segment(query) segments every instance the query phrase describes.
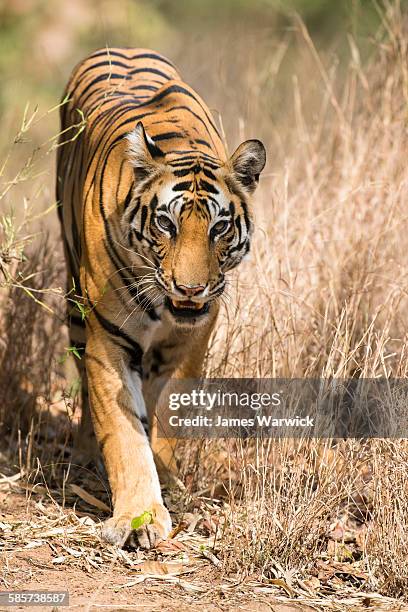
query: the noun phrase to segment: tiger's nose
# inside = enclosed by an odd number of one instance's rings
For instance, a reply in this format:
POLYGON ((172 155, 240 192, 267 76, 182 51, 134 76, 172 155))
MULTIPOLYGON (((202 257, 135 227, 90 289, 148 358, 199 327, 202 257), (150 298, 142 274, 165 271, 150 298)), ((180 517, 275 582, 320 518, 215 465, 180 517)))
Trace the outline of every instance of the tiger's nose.
POLYGON ((194 296, 204 291, 205 290, 205 286, 201 285, 186 285, 178 284, 174 283, 175 288, 182 293, 187 296, 190 297, 194 296))

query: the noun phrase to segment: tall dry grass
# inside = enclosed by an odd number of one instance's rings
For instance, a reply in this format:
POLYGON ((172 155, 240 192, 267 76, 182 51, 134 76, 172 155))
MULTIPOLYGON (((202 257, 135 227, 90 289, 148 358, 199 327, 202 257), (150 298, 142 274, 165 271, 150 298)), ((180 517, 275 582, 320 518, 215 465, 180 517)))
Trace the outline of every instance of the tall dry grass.
MULTIPOLYGON (((260 71, 256 54, 235 59, 248 65, 239 86, 251 92, 246 117, 239 122, 239 136, 265 136, 270 161, 256 200, 256 229, 251 258, 230 280, 228 306, 224 309, 207 358, 206 374, 213 377, 350 377, 407 376, 407 299, 408 237, 405 206, 408 185, 406 120, 408 99, 407 20, 398 3, 386 4, 370 64, 364 66, 355 42, 349 38, 350 58, 345 75, 336 63, 320 56, 302 23, 295 20, 299 62, 282 122, 273 124, 268 109, 268 99, 288 44, 286 38, 275 50, 270 66, 260 71)), ((188 444, 182 461, 181 475, 190 474, 195 492, 215 482, 229 481, 229 497, 219 546, 225 572, 256 573, 269 577, 308 576, 319 559, 329 559, 328 532, 332 523, 342 518, 365 528, 358 552, 368 576, 367 584, 389 595, 405 596, 408 585, 407 569, 408 448, 405 441, 279 441, 261 440, 256 443, 237 441, 188 444)), ((40 397, 50 401, 58 354, 63 345, 61 324, 52 322, 21 286, 34 272, 38 291, 58 285, 58 264, 42 245, 21 278, 15 270, 3 283, 0 354, 3 410, 16 410, 40 397), (27 389, 26 378, 36 383, 27 389)), ((229 91, 216 94, 228 97, 230 124, 241 101, 229 91)), ((28 436, 23 451, 41 455, 39 444, 34 450, 28 436)), ((4 248, 0 253, 3 265, 11 266, 4 248)), ((8 243, 3 226, 2 242, 8 243)))
MULTIPOLYGON (((408 58, 407 49, 408 21, 398 3, 386 4, 370 64, 363 67, 356 44, 350 37, 350 61, 344 78, 340 78, 335 65, 322 61, 302 23, 296 21, 303 52, 315 67, 308 76, 320 92, 311 99, 302 75, 293 78, 293 125, 269 143, 269 176, 264 177, 256 209, 258 223, 250 262, 243 266, 230 285, 231 302, 213 340, 206 373, 214 377, 405 377, 407 373, 407 318, 408 244, 407 221, 408 171, 407 158, 408 58)), ((259 571, 268 577, 291 576, 305 577, 318 559, 340 561, 328 549, 329 525, 341 519, 365 530, 354 559, 360 559, 368 577, 366 585, 394 596, 406 596, 408 588, 406 561, 408 550, 408 447, 405 440, 313 441, 264 440, 256 444, 228 444, 238 498, 234 493, 234 481, 222 544, 226 570, 259 571)), ((203 479, 213 444, 202 447, 203 479)), ((263 116, 255 116, 252 130, 262 134, 263 116)))
POLYGON ((51 407, 61 393, 61 378, 63 374, 61 362, 66 344, 64 323, 65 317, 63 282, 65 278, 61 246, 55 230, 56 203, 49 186, 45 168, 51 164, 57 137, 52 137, 33 147, 33 133, 41 129, 58 107, 41 114, 37 108, 30 108, 27 103, 20 126, 5 150, 0 167, 0 424, 2 439, 1 450, 11 450, 11 460, 27 473, 37 464, 37 456, 44 460, 46 443, 55 437, 59 424, 53 422, 51 407))
MULTIPOLYGON (((384 16, 388 30, 377 42, 374 56, 366 69, 359 64, 357 47, 350 38, 351 56, 348 72, 342 84, 330 67, 324 68, 303 26, 298 24, 304 39, 303 51, 315 59, 314 81, 320 82, 320 95, 312 110, 303 106, 302 94, 294 78, 293 99, 296 120, 292 129, 279 137, 287 143, 279 163, 274 158, 275 142, 268 142, 269 174, 264 180, 256 204, 257 229, 250 262, 242 267, 230 292, 238 295, 225 317, 229 324, 221 327, 210 361, 211 373, 229 376, 247 375, 295 377, 404 375, 406 371, 406 330, 408 255, 406 230, 407 164, 406 104, 407 100, 406 19, 391 13, 384 16)), ((263 133, 263 116, 254 117, 251 133, 263 133)))

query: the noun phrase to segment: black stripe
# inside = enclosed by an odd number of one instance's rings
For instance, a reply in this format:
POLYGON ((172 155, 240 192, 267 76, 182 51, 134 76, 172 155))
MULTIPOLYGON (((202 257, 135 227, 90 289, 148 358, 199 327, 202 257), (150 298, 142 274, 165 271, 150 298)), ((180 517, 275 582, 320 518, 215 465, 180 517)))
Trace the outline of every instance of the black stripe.
MULTIPOLYGON (((184 168, 190 172, 193 172, 193 169, 197 162, 197 157, 200 157, 201 153, 200 153, 194 158, 187 158, 180 160, 169 160, 168 163, 170 165, 174 168, 184 168)), ((208 167, 214 170, 218 170, 221 166, 214 164, 216 163, 211 163, 206 160, 199 160, 208 167)))
POLYGON ((149 205, 152 211, 154 211, 156 208, 158 203, 158 199, 156 193, 152 198, 149 205))
POLYGON ((215 194, 219 194, 219 190, 213 185, 210 183, 206 181, 201 179, 200 182, 200 189, 204 190, 209 193, 215 194))
POLYGON ((190 181, 185 181, 177 184, 172 187, 172 191, 177 192, 183 191, 187 191, 191 190, 192 184, 192 182, 190 181))
POLYGON ((157 135, 153 136, 153 140, 156 141, 168 140, 176 138, 184 138, 185 134, 182 132, 166 132, 168 133, 164 133, 157 135))
POLYGON ((139 59, 152 59, 163 62, 164 63, 175 69, 176 69, 175 65, 169 60, 166 58, 162 56, 152 52, 148 52, 150 53, 143 53, 135 55, 131 57, 132 60, 139 59))
POLYGON ((89 95, 83 99, 84 94, 86 94, 95 84, 104 80, 109 82, 112 79, 122 79, 129 80, 129 75, 123 75, 115 73, 105 73, 92 79, 81 93, 79 97, 79 101, 81 104, 85 104, 87 99, 88 99, 89 95))
POLYGON ((216 181, 217 179, 217 178, 211 171, 206 168, 202 168, 202 171, 206 177, 212 180, 216 181))
POLYGON ((239 216, 237 216, 235 220, 235 224, 237 228, 238 232, 238 238, 239 242, 241 242, 242 234, 242 230, 241 221, 239 216))
MULTIPOLYGON (((139 344, 131 339, 128 335, 126 341, 131 341, 132 343, 131 347, 125 346, 115 339, 113 342, 116 346, 122 349, 126 352, 130 359, 129 366, 133 371, 137 371, 142 379, 142 367, 143 351, 139 344)), ((108 321, 99 313, 96 310, 95 312, 98 319, 103 319, 104 323, 100 321, 104 328, 115 338, 117 338, 117 335, 108 330, 105 326, 105 324, 111 327, 112 325, 116 327, 108 321)), ((101 362, 98 364, 105 369, 107 369, 106 365, 101 362)), ((86 358, 97 359, 92 355, 88 354, 86 358)), ((137 415, 136 413, 137 418, 141 418, 137 415)))
MULTIPOLYGON (((205 161, 208 160, 211 162, 219 162, 220 160, 213 156, 203 152, 204 151, 198 151, 195 149, 186 149, 182 150, 176 150, 169 152, 173 155, 184 155, 183 160, 189 160, 197 164, 197 157, 203 157, 205 161)), ((176 163, 179 161, 178 159, 176 163)), ((169 162, 172 163, 174 162, 169 162)))
MULTIPOLYGON (((192 109, 185 105, 180 105, 173 107, 165 112, 169 112, 177 110, 184 110, 186 111, 195 117, 204 127, 214 145, 214 143, 211 132, 210 131, 207 124, 200 115, 199 115, 192 110, 192 109)), ((218 133, 217 131, 217 135, 219 136, 218 133)))
POLYGON ((211 118, 197 98, 190 91, 179 85, 174 84, 159 92, 154 96, 150 99, 149 104, 158 102, 166 97, 172 93, 180 93, 189 97, 193 99, 200 107, 203 111, 208 121, 214 130, 219 137, 218 131, 216 127, 211 118))
POLYGON ((108 66, 112 65, 122 67, 128 70, 132 67, 128 65, 116 60, 106 60, 108 61, 104 61, 93 64, 92 65, 87 67, 82 73, 83 75, 87 73, 89 71, 96 68, 103 66, 108 66))
POLYGON ((132 185, 128 192, 128 193, 124 201, 124 209, 126 210, 132 200, 133 192, 133 185, 132 185))
POLYGON ((173 172, 174 176, 178 177, 182 177, 187 176, 187 175, 192 173, 193 169, 191 165, 189 167, 179 170, 174 170, 173 172))
POLYGON ((140 232, 143 236, 143 233, 147 218, 148 210, 146 205, 143 205, 142 207, 141 216, 140 228, 140 232))
POLYGON ((122 160, 120 165, 118 181, 117 182, 115 197, 115 200, 118 204, 119 196, 119 192, 122 176, 123 169, 125 164, 125 160, 122 160))
POLYGON ((246 227, 247 232, 249 232, 250 226, 251 225, 249 217, 247 204, 243 201, 240 202, 243 211, 246 227))
POLYGON ((131 86, 130 90, 135 91, 141 90, 152 91, 156 91, 160 88, 150 85, 139 85, 135 86, 131 86))
POLYGON ((206 141, 203 139, 196 139, 193 141, 197 144, 200 144, 207 147, 212 150, 212 148, 210 144, 206 141))
MULTIPOLYGON (((140 359, 140 364, 143 355, 143 351, 140 345, 132 338, 116 325, 105 318, 97 309, 94 305, 90 302, 92 310, 95 314, 98 321, 102 326, 110 334, 115 337, 119 337, 126 341, 130 346, 134 352, 140 359)), ((128 347, 121 347, 127 350, 128 350, 128 347)))
POLYGON ((143 352, 139 344, 138 347, 135 351, 134 347, 131 348, 121 345, 126 351, 130 358, 129 367, 136 372, 142 377, 143 374, 142 365, 143 352))
POLYGON ((170 80, 170 76, 163 72, 155 68, 145 67, 143 68, 137 68, 130 71, 130 74, 133 75, 141 73, 149 73, 157 75, 162 77, 166 79, 166 80, 170 80))
MULTIPOLYGON (((154 243, 140 232, 132 228, 132 230, 134 233, 136 237, 139 242, 143 242, 143 240, 149 244, 151 247, 154 243)), ((160 317, 156 316, 151 316, 152 319, 156 320, 160 317)), ((154 254, 152 254, 153 259, 154 258, 154 254)), ((154 309, 151 311, 155 313, 154 309)), ((149 314, 150 316, 150 310, 149 312, 148 310, 149 314)), ((138 296, 135 297, 138 298, 138 296)))
POLYGON ((117 51, 116 50, 107 48, 108 49, 99 50, 94 53, 90 55, 88 59, 94 58, 106 55, 107 56, 111 56, 109 55, 120 57, 127 60, 131 59, 126 55, 117 51))
MULTIPOLYGON (((105 55, 110 57, 110 55, 120 57, 127 60, 131 61, 137 59, 153 59, 161 62, 166 64, 175 69, 175 65, 171 61, 160 55, 153 52, 137 54, 130 57, 126 55, 115 49, 108 49, 98 50, 94 53, 90 55, 88 59, 93 58, 100 57, 105 55)), ((127 48, 122 48, 123 51, 127 48)), ((130 50, 132 49, 128 48, 130 50)))

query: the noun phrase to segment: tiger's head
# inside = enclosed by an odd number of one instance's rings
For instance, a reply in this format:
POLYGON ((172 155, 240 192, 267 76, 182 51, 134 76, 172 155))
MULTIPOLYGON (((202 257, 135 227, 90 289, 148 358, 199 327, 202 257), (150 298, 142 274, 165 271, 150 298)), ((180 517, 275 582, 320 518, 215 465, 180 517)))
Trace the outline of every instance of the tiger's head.
POLYGON ((129 248, 148 260, 154 269, 146 274, 156 289, 155 295, 164 303, 167 316, 180 327, 202 324, 210 314, 214 305, 225 289, 225 273, 237 266, 249 250, 253 226, 249 200, 256 187, 266 160, 265 148, 259 140, 248 140, 241 144, 227 162, 223 163, 211 156, 203 153, 170 154, 164 155, 139 122, 135 129, 128 135, 128 157, 135 175, 135 185, 131 203, 127 206, 122 222, 122 228, 127 238, 129 248))

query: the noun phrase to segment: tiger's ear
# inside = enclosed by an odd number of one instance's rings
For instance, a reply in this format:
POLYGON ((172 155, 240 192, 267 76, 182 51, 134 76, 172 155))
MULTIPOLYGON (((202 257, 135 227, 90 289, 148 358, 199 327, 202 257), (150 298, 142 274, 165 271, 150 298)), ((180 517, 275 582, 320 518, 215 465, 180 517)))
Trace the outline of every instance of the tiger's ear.
POLYGON ((264 146, 261 141, 253 139, 245 141, 238 147, 229 160, 229 164, 235 178, 245 191, 252 193, 255 189, 259 180, 259 176, 265 166, 266 160, 266 151, 264 146))
POLYGON ((134 169, 137 180, 140 181, 157 172, 163 165, 164 153, 154 142, 152 138, 147 134, 141 121, 139 121, 133 131, 126 136, 128 143, 128 157, 130 162, 134 169))

